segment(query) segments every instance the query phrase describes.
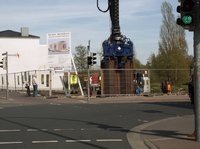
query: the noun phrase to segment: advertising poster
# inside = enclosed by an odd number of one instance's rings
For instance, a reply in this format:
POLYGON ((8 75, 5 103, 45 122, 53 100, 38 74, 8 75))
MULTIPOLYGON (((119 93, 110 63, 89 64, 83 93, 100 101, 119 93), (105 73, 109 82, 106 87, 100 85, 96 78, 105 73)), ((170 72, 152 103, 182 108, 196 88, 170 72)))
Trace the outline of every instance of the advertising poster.
POLYGON ((54 70, 71 70, 72 65, 71 62, 71 33, 69 32, 62 32, 60 33, 51 33, 47 34, 48 52, 48 63, 50 68, 54 68, 54 70))

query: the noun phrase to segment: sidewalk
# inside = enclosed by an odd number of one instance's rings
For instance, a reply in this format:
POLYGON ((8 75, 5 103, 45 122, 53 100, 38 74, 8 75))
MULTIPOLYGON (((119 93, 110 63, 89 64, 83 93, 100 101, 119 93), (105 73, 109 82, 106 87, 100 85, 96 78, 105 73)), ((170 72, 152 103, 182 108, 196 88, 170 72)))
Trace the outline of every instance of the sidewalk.
POLYGON ((190 116, 174 117, 165 119, 157 121, 144 124, 136 127, 132 129, 130 133, 129 132, 127 136, 130 144, 131 144, 132 148, 139 149, 149 149, 147 148, 154 149, 200 149, 200 143, 195 141, 195 138, 188 137, 187 135, 192 133, 194 128, 194 116, 192 115, 188 115, 190 116))
POLYGON ((62 98, 58 96, 47 97, 38 95, 37 97, 30 96, 27 96, 25 92, 9 92, 9 96, 7 100, 5 91, 0 91, 0 106, 6 107, 17 106, 31 105, 46 104, 52 104, 73 103, 81 103, 83 102, 82 99, 74 99, 64 96, 62 96, 62 98))
POLYGON ((63 94, 53 95, 51 97, 45 96, 31 97, 33 96, 28 97, 26 94, 26 92, 9 92, 9 97, 7 101, 6 96, 6 92, 4 91, 0 91, 0 104, 5 106, 25 105, 44 104, 69 104, 78 103, 82 104, 85 103, 94 104, 113 103, 129 103, 148 102, 189 102, 189 99, 187 95, 182 95, 178 96, 176 95, 152 96, 148 96, 150 97, 142 96, 133 96, 135 95, 127 96, 123 96, 103 97, 97 97, 93 96, 88 99, 88 97, 78 96, 72 96, 68 97, 63 94))

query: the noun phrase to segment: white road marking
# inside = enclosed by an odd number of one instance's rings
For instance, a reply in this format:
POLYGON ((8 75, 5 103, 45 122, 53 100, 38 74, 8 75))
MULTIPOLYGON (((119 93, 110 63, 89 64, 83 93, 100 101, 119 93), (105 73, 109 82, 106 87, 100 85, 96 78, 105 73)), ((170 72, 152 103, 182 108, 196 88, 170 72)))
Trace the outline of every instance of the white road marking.
POLYGON ((98 139, 95 141, 100 142, 122 142, 124 140, 120 139, 98 139))
MULTIPOLYGON (((32 141, 32 144, 36 144, 49 143, 57 143, 60 141, 56 140, 36 140, 32 141)), ((124 140, 122 139, 97 139, 93 141, 100 142, 121 142, 124 140)), ((65 140, 66 143, 70 143, 85 142, 90 142, 93 140, 87 139, 78 140, 74 139, 68 139, 70 140, 65 140)), ((9 130, 0 130, 0 133, 5 132, 19 132, 23 130, 17 129, 11 129, 9 130)), ((7 144, 21 144, 24 142, 20 141, 15 141, 17 142, 0 142, 0 145, 7 144)), ((28 129, 25 131, 30 132, 46 131, 48 131, 48 129, 28 129)), ((72 128, 67 128, 65 129, 53 129, 53 131, 72 131, 77 130, 72 128)), ((85 128, 80 128, 81 132, 82 131, 88 130, 85 128)))
POLYGON ((138 119, 139 123, 140 122, 148 123, 150 121, 138 119))
POLYGON ((32 132, 43 131, 48 131, 48 129, 27 129, 28 132, 32 132))
POLYGON ((68 128, 70 129, 54 129, 54 131, 71 131, 76 130, 72 128, 68 128))
POLYGON ((0 130, 0 132, 17 132, 22 131, 18 129, 14 129, 12 130, 0 130))
POLYGON ((58 140, 50 140, 46 141, 32 141, 33 144, 48 143, 58 143, 58 140))
POLYGON ((28 132, 33 132, 38 131, 38 129, 27 129, 28 132))
POLYGON ((91 142, 91 140, 65 140, 65 142, 69 143, 80 142, 91 142))
POLYGON ((17 142, 0 142, 0 145, 11 144, 22 144, 24 142, 20 141, 15 141, 17 142))

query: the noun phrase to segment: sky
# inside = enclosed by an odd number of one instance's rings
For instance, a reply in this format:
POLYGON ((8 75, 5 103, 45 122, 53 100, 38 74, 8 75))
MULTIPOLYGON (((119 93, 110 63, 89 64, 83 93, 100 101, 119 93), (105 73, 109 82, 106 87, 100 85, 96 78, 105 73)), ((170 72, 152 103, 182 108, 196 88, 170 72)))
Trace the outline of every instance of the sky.
MULTIPOLYGON (((1 0, 0 13, 0 31, 8 30, 12 30, 20 32, 21 27, 29 27, 29 33, 33 35, 40 36, 40 44, 47 44, 47 40, 46 38, 48 33, 67 32, 71 32, 72 38, 72 52, 74 52, 75 47, 80 45, 87 46, 90 39, 92 53, 93 52, 100 51, 102 43, 105 40, 110 36, 110 30, 111 26, 109 13, 102 13, 97 9, 96 0, 1 0)), ((152 53, 158 54, 158 45, 160 33, 160 29, 162 22, 161 6, 164 0, 120 0, 120 23, 121 33, 132 40, 134 44, 136 56, 144 65, 152 53)), ((189 54, 193 54, 193 33, 186 31, 186 38, 189 49, 189 54)), ((177 19, 178 14, 176 8, 178 4, 178 0, 165 0, 173 6, 173 13, 177 19)), ((107 0, 99 0, 100 6, 103 10, 107 8, 107 0)))

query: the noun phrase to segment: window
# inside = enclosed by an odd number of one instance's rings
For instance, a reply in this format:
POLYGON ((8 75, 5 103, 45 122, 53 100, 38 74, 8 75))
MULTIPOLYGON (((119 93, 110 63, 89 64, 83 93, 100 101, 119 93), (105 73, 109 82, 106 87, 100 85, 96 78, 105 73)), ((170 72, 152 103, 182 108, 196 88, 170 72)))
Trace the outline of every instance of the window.
POLYGON ((20 85, 20 77, 18 75, 17 78, 18 85, 20 85))
POLYGON ((46 77, 46 87, 49 87, 49 74, 47 74, 46 77))
POLYGON ((24 76, 22 74, 21 77, 22 84, 24 84, 24 76))
POLYGON ((44 84, 44 74, 41 74, 41 84, 44 84))
POLYGON ((27 72, 24 72, 24 80, 26 83, 27 79, 27 72))
POLYGON ((28 81, 30 85, 31 79, 31 75, 28 75, 28 81))
POLYGON ((63 49, 66 49, 66 44, 63 44, 63 49))
POLYGON ((4 85, 4 79, 2 75, 2 85, 4 85))

